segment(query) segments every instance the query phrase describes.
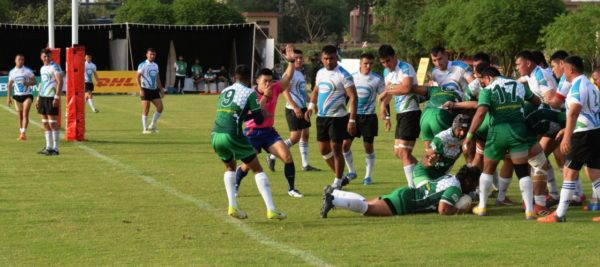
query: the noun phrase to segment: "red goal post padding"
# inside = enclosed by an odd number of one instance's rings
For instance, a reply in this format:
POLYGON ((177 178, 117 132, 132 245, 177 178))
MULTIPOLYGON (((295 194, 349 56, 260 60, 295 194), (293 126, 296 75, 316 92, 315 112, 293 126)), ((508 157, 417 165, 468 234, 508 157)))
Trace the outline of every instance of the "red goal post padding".
POLYGON ((84 91, 85 59, 85 46, 74 46, 74 47, 66 49, 66 55, 67 67, 66 71, 67 77, 66 114, 66 141, 84 141, 85 127, 85 95, 84 91))

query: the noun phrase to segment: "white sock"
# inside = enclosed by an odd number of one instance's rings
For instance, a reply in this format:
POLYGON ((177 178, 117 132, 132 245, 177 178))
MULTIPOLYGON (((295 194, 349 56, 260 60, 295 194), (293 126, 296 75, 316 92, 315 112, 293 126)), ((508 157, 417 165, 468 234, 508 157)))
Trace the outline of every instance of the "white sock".
POLYGON ((20 133, 25 133, 26 129, 27 128, 20 128, 20 133))
POLYGON ((499 185, 499 175, 498 170, 496 170, 493 175, 493 185, 496 190, 498 189, 499 185))
POLYGON ((363 214, 367 211, 368 205, 364 197, 356 193, 338 190, 333 190, 332 194, 334 197, 332 203, 337 207, 353 211, 358 213, 363 214))
POLYGON ((583 194, 583 189, 581 181, 581 179, 578 179, 576 184, 576 188, 575 195, 582 196, 583 196, 584 192, 583 194))
POLYGON ((268 158, 269 156, 269 159, 273 160, 276 160, 276 156, 272 154, 269 154, 268 158))
POLYGON ((491 189, 493 185, 493 174, 491 174, 481 173, 479 181, 479 208, 486 208, 487 200, 488 197, 491 192, 491 189))
POLYGON ((285 145, 289 148, 293 145, 291 140, 289 138, 283 141, 285 145))
POLYGON ((569 205, 575 190, 576 186, 576 181, 570 181, 564 180, 560 194, 560 199, 556 212, 556 216, 560 217, 564 217, 566 214, 569 205))
POLYGON ((534 203, 540 206, 545 207, 546 205, 546 196, 544 195, 534 195, 534 203))
POLYGON ((54 144, 53 143, 53 136, 52 131, 45 131, 46 149, 49 150, 53 149, 54 144))
POLYGON ((92 100, 91 98, 87 100, 88 103, 91 109, 94 111, 96 110, 93 102, 93 98, 92 100))
POLYGON ((332 184, 332 187, 337 188, 341 188, 342 182, 343 180, 340 178, 334 178, 334 180, 332 184))
POLYGON ((525 204, 525 208, 527 212, 533 212, 533 182, 530 176, 526 176, 519 179, 519 184, 523 201, 525 204))
POLYGON ((354 165, 352 150, 347 151, 349 152, 344 152, 343 154, 345 161, 346 165, 348 168, 349 173, 356 173, 356 171, 354 165))
POLYGON ((499 177, 498 182, 498 195, 497 200, 502 201, 504 201, 506 197, 506 193, 509 186, 512 180, 512 177, 509 178, 499 177))
POLYGON ((57 131, 52 131, 53 143, 53 149, 57 151, 58 151, 58 147, 60 138, 60 130, 55 130, 57 131))
POLYGON ((299 144, 299 148, 301 156, 302 164, 303 167, 305 167, 309 165, 308 156, 308 142, 300 141, 299 144))
POLYGON ((158 120, 161 114, 162 113, 156 112, 154 112, 152 120, 152 125, 156 126, 158 120))
POLYGON ((547 185, 549 193, 552 197, 557 198, 558 196, 558 190, 554 170, 550 164, 547 176, 547 185))
POLYGON ((373 168, 374 168, 375 157, 375 153, 373 151, 373 153, 365 155, 366 165, 366 169, 365 178, 369 178, 372 177, 373 168))
POLYGON ((146 115, 142 115, 142 120, 143 130, 147 130, 147 117, 146 115))
POLYGON ((235 186, 236 180, 234 171, 226 171, 224 174, 224 182, 229 205, 237 209, 239 209, 238 208, 235 195, 235 186))
POLYGON ((259 191, 264 201, 267 208, 271 210, 275 210, 275 206, 273 202, 272 195, 270 190, 270 186, 269 181, 267 176, 264 172, 260 172, 260 173, 255 174, 255 180, 259 191))
POLYGON ((600 179, 595 180, 597 181, 592 182, 593 191, 596 195, 596 196, 600 195, 600 179))
POLYGON ((414 182, 413 181, 413 172, 415 165, 416 164, 411 164, 403 167, 407 182, 409 187, 414 188, 415 186, 414 182))

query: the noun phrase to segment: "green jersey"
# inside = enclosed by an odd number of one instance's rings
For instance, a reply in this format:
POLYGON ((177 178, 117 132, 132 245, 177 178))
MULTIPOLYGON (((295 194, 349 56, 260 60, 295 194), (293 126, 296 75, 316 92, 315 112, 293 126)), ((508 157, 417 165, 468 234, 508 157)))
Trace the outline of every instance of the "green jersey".
POLYGON ((525 123, 523 107, 524 102, 533 98, 533 93, 521 84, 514 80, 501 77, 497 77, 492 83, 482 90, 480 91, 479 96, 478 106, 485 106, 489 107, 490 119, 490 125, 495 125, 503 123, 525 123))
POLYGON ((235 84, 224 89, 219 96, 219 102, 214 127, 212 131, 216 133, 225 133, 236 136, 242 136, 242 125, 248 115, 248 112, 256 113, 261 112, 259 102, 255 91, 239 83, 235 83, 235 84))
POLYGON ((402 187, 387 195, 380 196, 380 199, 387 200, 387 202, 392 204, 396 215, 400 215, 412 213, 434 212, 437 211, 439 203, 444 202, 453 206, 454 206, 462 195, 460 183, 456 177, 451 175, 444 175, 432 181, 429 181, 424 185, 418 188, 402 187))
POLYGON ((435 178, 440 177, 448 173, 461 154, 461 147, 463 139, 455 137, 451 127, 437 134, 430 143, 430 147, 438 157, 436 163, 432 166, 427 167, 423 166, 421 162, 418 162, 417 165, 413 171, 413 181, 417 188, 423 185, 428 181, 435 178))
POLYGON ((441 105, 448 101, 455 102, 460 102, 463 97, 463 93, 451 87, 434 86, 432 87, 427 87, 427 94, 426 99, 427 97, 428 102, 425 107, 428 108, 433 108, 440 109, 441 105))
POLYGON ((202 71, 203 71, 201 66, 197 64, 195 64, 191 67, 192 75, 194 78, 198 78, 201 77, 202 71))
POLYGON ((174 68, 175 66, 176 76, 185 76, 187 71, 187 63, 184 61, 178 61, 180 60, 176 61, 174 66, 174 68))

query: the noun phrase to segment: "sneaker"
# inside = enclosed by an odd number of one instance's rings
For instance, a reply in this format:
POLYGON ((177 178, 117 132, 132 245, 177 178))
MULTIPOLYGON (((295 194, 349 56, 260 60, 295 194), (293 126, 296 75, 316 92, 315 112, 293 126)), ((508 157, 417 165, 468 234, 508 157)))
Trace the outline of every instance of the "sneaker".
POLYGON ((327 215, 330 210, 335 207, 332 202, 334 198, 333 194, 332 193, 334 189, 332 186, 328 185, 324 187, 323 194, 323 201, 320 213, 321 218, 327 218, 327 215))
POLYGON ((352 172, 349 173, 345 176, 347 177, 351 180, 355 179, 357 178, 357 174, 352 172))
POLYGON ((44 147, 43 149, 37 152, 37 154, 40 154, 47 155, 49 150, 48 149, 44 147))
POLYGON ((556 212, 551 213, 551 214, 544 217, 539 218, 536 220, 540 223, 553 223, 566 222, 566 217, 560 217, 556 216, 556 212))
POLYGON ((341 189, 341 187, 348 185, 351 181, 352 179, 347 176, 345 176, 342 178, 342 182, 341 185, 339 189, 341 189))
POLYGON ((303 166, 302 169, 304 171, 321 171, 321 169, 314 167, 310 165, 305 165, 307 166, 303 166))
POLYGON ((510 206, 514 205, 514 202, 507 197, 504 197, 506 198, 502 201, 498 200, 496 200, 496 206, 510 206))
POLYGON ((275 159, 271 159, 270 156, 271 155, 267 155, 266 159, 267 165, 269 169, 271 172, 275 172, 275 164, 276 160, 275 159))
POLYGON ((289 190, 288 193, 289 196, 297 198, 302 198, 303 196, 303 194, 296 189, 291 189, 293 190, 289 190))
POLYGON ((546 207, 550 208, 551 207, 559 204, 559 199, 557 198, 555 198, 550 195, 546 195, 546 207))
POLYGON ((371 177, 367 177, 363 179, 363 185, 370 185, 372 184, 372 180, 371 177))
POLYGON ((486 208, 481 208, 477 206, 475 208, 474 206, 472 210, 473 214, 480 216, 487 216, 487 213, 486 208))
POLYGON ((142 133, 143 134, 145 135, 150 134, 153 132, 148 129, 144 129, 142 133))
POLYGON ((600 217, 596 217, 591 220, 594 222, 600 222, 600 217))
POLYGON ((579 196, 577 195, 573 195, 572 200, 571 198, 570 206, 582 206, 586 199, 586 196, 584 195, 579 196))
POLYGON ((94 109, 93 112, 95 113, 99 113, 99 110, 98 109, 94 109))
POLYGON ((232 206, 229 206, 228 209, 228 215, 234 218, 241 219, 246 219, 247 217, 247 213, 239 209, 232 206))
POLYGON ((586 211, 599 211, 600 209, 600 203, 590 203, 585 207, 587 207, 586 211))
POLYGON ((280 211, 276 210, 270 210, 270 208, 267 212, 267 218, 270 219, 275 219, 282 220, 287 218, 287 215, 284 213, 280 211))
POLYGON ((25 133, 20 133, 19 137, 16 139, 19 141, 23 141, 27 140, 26 135, 25 133))
POLYGON ((534 212, 525 212, 526 221, 527 220, 533 220, 537 218, 536 213, 534 212))
POLYGON ((550 214, 551 212, 549 208, 545 206, 541 206, 536 204, 534 204, 534 211, 533 213, 538 216, 545 216, 550 214))
POLYGON ((158 133, 159 131, 154 124, 151 123, 149 127, 148 126, 148 130, 152 133, 158 133))

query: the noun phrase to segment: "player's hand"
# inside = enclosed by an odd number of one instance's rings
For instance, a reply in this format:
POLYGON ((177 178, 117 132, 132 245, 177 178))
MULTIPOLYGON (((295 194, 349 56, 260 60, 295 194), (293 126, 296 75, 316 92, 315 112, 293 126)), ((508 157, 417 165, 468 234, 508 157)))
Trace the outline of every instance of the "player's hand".
POLYGON ((347 129, 349 134, 351 135, 349 136, 354 136, 356 133, 356 122, 348 122, 348 129, 347 129))
POLYGON ((145 93, 143 89, 140 89, 140 95, 141 97, 145 97, 145 93))
POLYGON ((160 89, 159 90, 161 99, 165 97, 166 94, 165 93, 164 88, 160 89))
POLYGON ((571 140, 564 137, 560 144, 560 151, 565 155, 569 153, 571 145, 571 140))
POLYGON ((307 122, 310 122, 310 117, 311 119, 312 113, 315 111, 312 109, 307 109, 307 111, 305 113, 304 117, 307 122))
POLYGON ((391 123, 390 119, 384 119, 384 123, 385 129, 388 133, 391 129, 391 123))
POLYGON ((441 105, 442 108, 447 109, 453 109, 455 105, 455 102, 450 101, 446 101, 445 103, 441 105))
POLYGON ((465 153, 469 151, 468 147, 469 148, 472 141, 471 138, 467 137, 466 137, 463 142, 463 147, 462 145, 463 153, 465 153))
POLYGON ((60 99, 55 99, 57 98, 53 99, 52 104, 54 108, 58 108, 60 103, 60 99))
POLYGON ((555 138, 556 141, 560 141, 563 138, 565 130, 564 128, 560 130, 557 134, 555 138))
POLYGON ((39 107, 39 100, 36 100, 35 105, 36 109, 40 108, 39 107))
POLYGON ((387 98, 389 94, 388 91, 383 91, 385 92, 380 93, 378 97, 379 97, 378 101, 381 103, 387 98))
POLYGON ((302 111, 300 108, 296 107, 293 109, 295 114, 296 118, 301 119, 302 119, 303 116, 302 111))
POLYGON ((287 44, 285 48, 285 57, 288 62, 292 62, 295 61, 294 46, 291 44, 287 44))

